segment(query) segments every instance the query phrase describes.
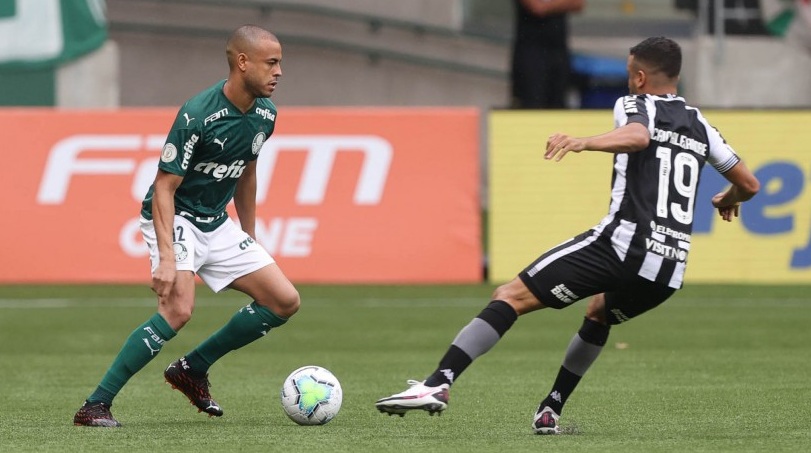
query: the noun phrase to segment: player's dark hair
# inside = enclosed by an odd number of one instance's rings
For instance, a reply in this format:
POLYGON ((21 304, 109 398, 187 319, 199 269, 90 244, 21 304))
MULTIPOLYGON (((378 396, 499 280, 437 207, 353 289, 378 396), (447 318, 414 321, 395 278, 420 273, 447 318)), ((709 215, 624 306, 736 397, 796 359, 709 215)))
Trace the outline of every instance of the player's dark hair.
POLYGON ((670 78, 674 78, 680 75, 682 59, 681 49, 678 43, 666 37, 651 37, 644 40, 630 49, 630 54, 638 61, 651 67, 653 70, 661 72, 670 78))

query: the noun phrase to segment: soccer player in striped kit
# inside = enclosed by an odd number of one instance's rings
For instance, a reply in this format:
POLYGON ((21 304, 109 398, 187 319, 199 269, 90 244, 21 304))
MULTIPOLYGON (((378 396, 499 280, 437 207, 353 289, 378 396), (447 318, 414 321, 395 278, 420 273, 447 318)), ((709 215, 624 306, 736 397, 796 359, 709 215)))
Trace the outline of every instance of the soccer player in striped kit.
POLYGON ((558 161, 568 154, 589 151, 614 153, 614 161, 609 212, 596 226, 542 254, 513 280, 496 289, 488 306, 459 332, 434 372, 423 381, 409 381, 410 387, 403 392, 378 400, 375 406, 382 412, 402 415, 415 408, 437 414, 447 408, 450 386, 473 361, 493 347, 521 315, 548 307, 560 309, 591 296, 582 325, 569 344, 561 367, 550 392, 541 402, 533 419, 532 428, 537 434, 559 434, 558 423, 564 404, 606 343, 611 326, 627 321, 661 304, 682 286, 690 244, 699 176, 704 163, 708 163, 731 183, 730 188, 712 197, 712 203, 723 220, 729 221, 738 216, 740 204, 759 192, 759 182, 734 151, 696 108, 688 106, 677 90, 682 57, 679 45, 671 39, 654 36, 631 48, 627 63, 630 95, 618 99, 614 108, 615 129, 600 135, 580 138, 560 133, 553 134, 546 143, 545 159, 558 161))

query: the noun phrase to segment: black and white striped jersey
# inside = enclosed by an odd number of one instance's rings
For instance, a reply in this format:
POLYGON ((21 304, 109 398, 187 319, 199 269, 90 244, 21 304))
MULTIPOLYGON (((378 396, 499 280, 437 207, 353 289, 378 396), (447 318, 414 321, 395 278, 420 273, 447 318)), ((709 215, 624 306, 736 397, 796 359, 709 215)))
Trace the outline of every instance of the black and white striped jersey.
POLYGON ((676 288, 681 288, 690 247, 694 212, 700 173, 706 161, 722 174, 734 167, 740 159, 715 128, 710 125, 697 108, 687 106, 684 99, 675 95, 659 96, 645 94, 626 96, 617 100, 614 109, 615 128, 634 122, 640 123, 648 129, 651 139, 648 147, 642 151, 614 155, 611 197, 609 212, 594 229, 597 233, 610 238, 613 249, 621 260, 643 278, 676 288))

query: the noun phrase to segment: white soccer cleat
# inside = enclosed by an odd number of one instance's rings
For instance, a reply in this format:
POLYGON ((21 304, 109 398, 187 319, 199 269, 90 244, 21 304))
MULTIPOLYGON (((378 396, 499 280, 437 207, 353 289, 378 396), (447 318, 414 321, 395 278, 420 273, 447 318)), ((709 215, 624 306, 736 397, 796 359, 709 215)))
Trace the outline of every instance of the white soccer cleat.
POLYGON ((534 433, 541 435, 552 435, 560 433, 560 428, 558 424, 559 416, 550 407, 545 406, 536 413, 532 426, 534 433))
POLYGON ((381 412, 391 415, 397 414, 403 417, 407 411, 418 409, 428 411, 430 415, 439 414, 447 408, 449 399, 449 390, 450 386, 447 384, 442 384, 436 387, 431 387, 424 385, 424 381, 408 380, 407 383, 411 386, 406 390, 388 397, 379 399, 375 404, 376 408, 381 412))

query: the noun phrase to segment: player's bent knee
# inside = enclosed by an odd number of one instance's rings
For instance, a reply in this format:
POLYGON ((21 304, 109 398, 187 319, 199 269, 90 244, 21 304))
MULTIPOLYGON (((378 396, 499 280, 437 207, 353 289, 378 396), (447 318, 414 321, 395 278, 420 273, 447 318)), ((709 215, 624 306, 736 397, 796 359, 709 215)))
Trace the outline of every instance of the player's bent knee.
POLYGON ((284 313, 280 313, 280 317, 281 316, 288 318, 294 315, 299 310, 301 302, 300 297, 298 291, 294 291, 282 301, 280 310, 284 313))
POLYGON ((518 299, 522 289, 526 292, 526 288, 520 280, 514 278, 514 280, 499 286, 495 289, 492 295, 492 300, 502 300, 506 301, 518 299))
POLYGON ((295 314, 299 310, 300 304, 300 296, 297 290, 286 291, 284 294, 277 294, 273 296, 269 296, 261 300, 257 299, 257 303, 266 307, 272 311, 277 315, 285 318, 289 318, 295 314))
POLYGON ((510 297, 510 292, 505 289, 505 285, 501 285, 495 289, 491 296, 491 300, 503 300, 507 301, 510 297))
POLYGON ((586 318, 599 323, 606 325, 608 324, 606 315, 605 310, 605 298, 603 294, 599 294, 594 296, 594 297, 589 303, 586 310, 586 318))
POLYGON ((502 300, 511 306, 519 316, 545 307, 528 289, 520 279, 517 278, 512 281, 496 288, 492 295, 492 300, 502 300))
POLYGON ((192 317, 193 307, 187 307, 171 306, 167 304, 163 304, 159 310, 160 313, 171 327, 176 331, 180 330, 192 317))

